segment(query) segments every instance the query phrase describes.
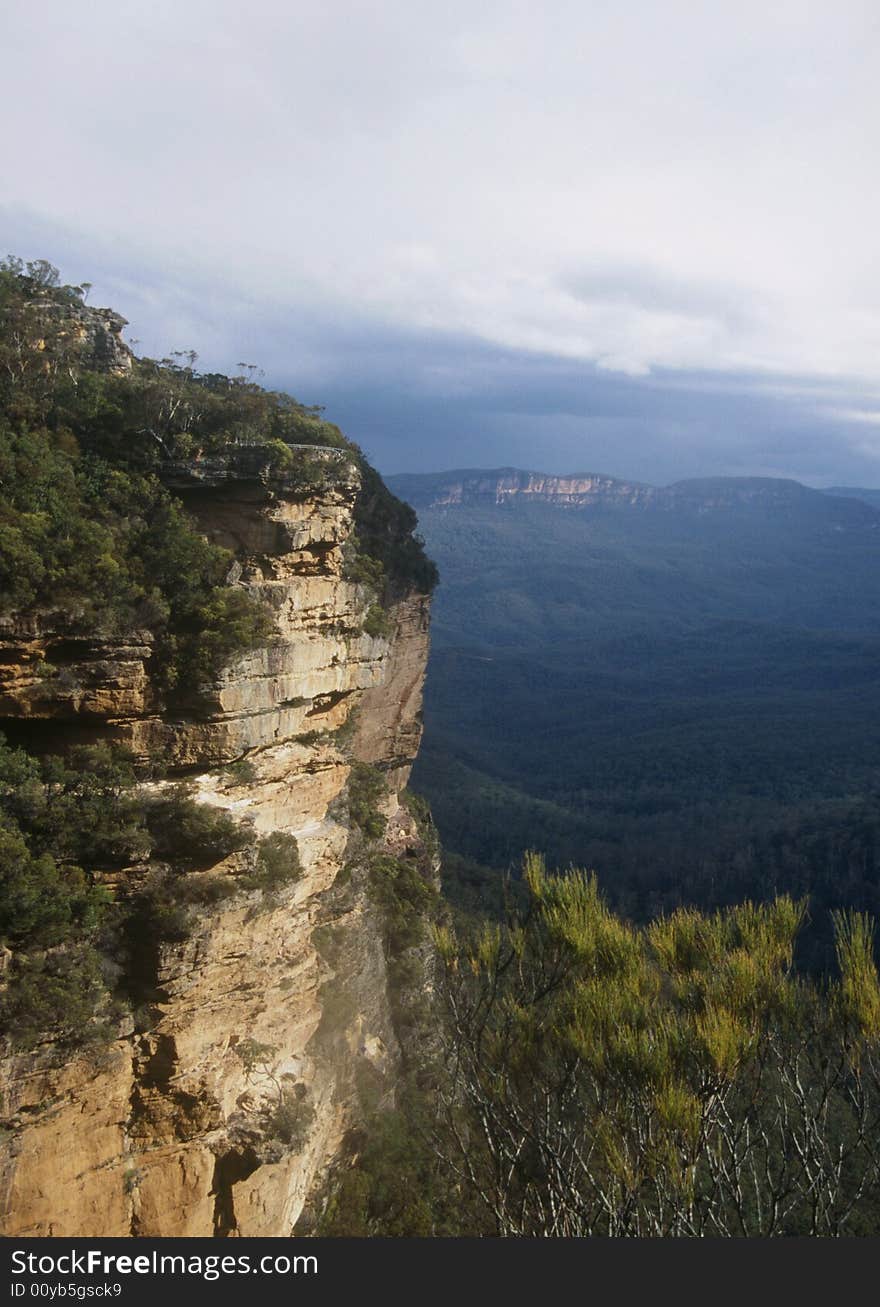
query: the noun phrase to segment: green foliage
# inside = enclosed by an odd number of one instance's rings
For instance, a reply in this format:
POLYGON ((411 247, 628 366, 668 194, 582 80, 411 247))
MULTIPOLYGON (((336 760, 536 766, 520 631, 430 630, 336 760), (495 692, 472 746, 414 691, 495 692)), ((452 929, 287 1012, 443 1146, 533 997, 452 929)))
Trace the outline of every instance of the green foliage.
POLYGON ((7 977, 8 985, 0 995, 0 1029, 7 1034, 13 1048, 20 1050, 31 1048, 48 1034, 62 1043, 78 1044, 104 1033, 94 1022, 95 1014, 107 995, 99 954, 91 944, 82 942, 49 953, 27 952, 16 954, 7 977))
POLYGON ((241 758, 228 765, 225 770, 230 779, 237 785, 250 785, 256 780, 257 772, 253 762, 247 758, 241 758))
POLYGON ((419 859, 412 857, 396 857, 389 854, 374 854, 370 860, 370 893, 382 911, 386 950, 393 958, 418 944, 424 938, 426 923, 437 900, 437 891, 425 875, 419 859))
POLYGON ((164 792, 146 807, 146 816, 154 854, 172 861, 179 870, 204 869, 245 848, 253 841, 252 833, 223 810, 194 800, 191 789, 184 785, 177 785, 164 792))
POLYGON ((94 883, 92 872, 147 849, 146 834, 139 823, 131 793, 134 780, 129 760, 103 746, 74 749, 67 761, 51 756, 39 762, 22 750, 11 748, 0 738, 0 937, 15 949, 40 949, 59 945, 75 938, 92 938, 110 902, 106 893, 94 883))
POLYGON ((103 905, 102 895, 90 885, 79 868, 59 866, 49 855, 33 856, 21 834, 16 831, 0 830, 0 931, 5 942, 14 947, 25 945, 50 947, 66 940, 79 928, 88 930, 103 905))
MULTIPOLYGON (((26 1047, 44 1031, 57 1030, 63 1039, 88 1038, 95 1028, 92 1018, 108 997, 99 963, 101 954, 130 966, 134 956, 161 943, 185 939, 192 929, 192 909, 216 903, 243 888, 238 877, 194 874, 253 844, 253 833, 222 811, 196 802, 185 785, 148 796, 138 789, 131 759, 124 751, 104 745, 71 748, 65 758, 49 755, 39 760, 0 741, 0 941, 15 950, 2 1005, 4 1024, 16 1047, 26 1047), (169 861, 150 868, 134 890, 115 901, 100 883, 100 873, 143 862, 151 856, 169 861)), ((260 887, 270 887, 288 874, 295 854, 286 837, 269 837, 253 854, 260 887)))
POLYGON ((211 906, 235 896, 240 891, 241 887, 236 878, 228 875, 215 874, 211 875, 193 874, 178 879, 174 885, 174 897, 177 904, 202 907, 211 906))
POLYGON ((292 883, 301 877, 302 871, 297 841, 295 837, 285 832, 277 831, 261 837, 257 846, 254 873, 241 879, 246 888, 257 888, 267 892, 272 892, 292 883))
POLYGON ((364 553, 358 537, 354 535, 350 542, 343 570, 344 579, 373 588, 380 594, 384 592, 386 577, 382 562, 364 553))
POLYGON ((278 1140, 291 1152, 301 1151, 306 1144, 315 1114, 313 1106, 307 1101, 305 1085, 298 1085, 293 1087, 284 1086, 278 1102, 269 1112, 266 1118, 266 1132, 270 1137, 278 1140))
POLYGON ((369 839, 378 839, 384 833, 386 822, 378 806, 387 793, 387 787, 381 771, 372 765, 361 762, 353 762, 351 767, 348 783, 349 811, 351 820, 363 833, 369 839))
POLYGON ((385 580, 382 598, 385 603, 413 590, 427 594, 431 593, 438 581, 438 572, 434 563, 426 556, 422 539, 416 534, 417 518, 412 508, 395 497, 376 471, 361 457, 362 488, 355 507, 358 549, 361 556, 360 567, 373 570, 373 579, 362 578, 369 584, 378 584, 381 577, 385 580))
POLYGON ((502 925, 486 924, 458 939, 446 926, 435 934, 443 965, 449 1024, 444 1126, 435 1137, 438 1148, 479 1196, 500 1235, 708 1235, 833 1234, 863 1232, 880 1198, 880 1155, 873 1142, 880 1124, 880 992, 869 921, 855 914, 837 919, 840 978, 825 988, 797 978, 792 957, 806 906, 783 895, 763 905, 747 902, 709 915, 682 908, 641 930, 610 911, 593 875, 578 871, 553 877, 533 853, 523 868, 528 902, 502 925))
POLYGON ((378 604, 372 604, 368 610, 363 626, 364 633, 372 637, 389 637, 393 632, 393 625, 386 611, 378 604))
POLYGON ((103 459, 82 451, 74 438, 46 429, 13 427, 0 416, 0 479, 4 488, 0 509, 0 579, 4 612, 38 607, 66 611, 75 629, 112 636, 134 629, 151 628, 155 636, 154 679, 159 688, 192 691, 210 682, 230 659, 271 634, 270 616, 244 593, 224 586, 232 555, 202 538, 183 510, 151 474, 113 467, 103 459))
POLYGON ((314 1232, 323 1237, 377 1237, 400 1238, 437 1237, 488 1233, 486 1222, 468 1195, 444 1167, 431 1145, 428 1096, 407 1094, 402 1109, 373 1112, 353 1143, 357 1151, 356 1161, 340 1174, 314 1232))
POLYGON ((242 1062, 246 1071, 250 1074, 256 1071, 261 1071, 265 1072, 278 1052, 277 1046, 258 1041, 249 1036, 234 1043, 233 1048, 236 1055, 242 1062))

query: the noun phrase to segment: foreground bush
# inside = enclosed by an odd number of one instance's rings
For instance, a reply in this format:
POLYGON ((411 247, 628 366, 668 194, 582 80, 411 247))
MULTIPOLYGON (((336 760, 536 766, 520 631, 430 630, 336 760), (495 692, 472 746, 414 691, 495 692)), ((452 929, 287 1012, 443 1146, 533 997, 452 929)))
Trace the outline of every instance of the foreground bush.
POLYGON ((439 931, 449 1029, 437 1148, 464 1189, 478 1197, 499 1235, 765 1236, 877 1233, 880 1173, 880 986, 874 962, 872 925, 858 913, 836 917, 838 978, 821 985, 797 977, 791 958, 806 906, 783 897, 764 905, 746 903, 710 916, 684 909, 639 930, 608 911, 594 877, 578 872, 552 877, 532 854, 526 860, 527 904, 502 927, 486 927, 465 941, 439 931))

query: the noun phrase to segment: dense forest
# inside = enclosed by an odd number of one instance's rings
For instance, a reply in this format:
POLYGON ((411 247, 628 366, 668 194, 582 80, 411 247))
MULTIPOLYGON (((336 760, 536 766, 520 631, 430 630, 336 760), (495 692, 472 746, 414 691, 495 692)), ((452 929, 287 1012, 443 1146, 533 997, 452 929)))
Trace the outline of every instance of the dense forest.
POLYGON ((880 572, 880 512, 865 503, 815 492, 791 482, 690 482, 667 506, 562 507, 551 503, 429 506, 437 478, 412 476, 391 482, 419 505, 420 526, 441 570, 426 698, 426 734, 414 781, 430 800, 446 848, 450 891, 471 903, 497 901, 497 872, 518 866, 525 849, 540 848, 559 869, 571 864, 594 868, 614 905, 638 921, 685 903, 708 908, 783 892, 809 896, 814 923, 800 947, 820 967, 834 954, 826 909, 846 904, 876 913, 879 907, 877 849, 880 832, 880 572))

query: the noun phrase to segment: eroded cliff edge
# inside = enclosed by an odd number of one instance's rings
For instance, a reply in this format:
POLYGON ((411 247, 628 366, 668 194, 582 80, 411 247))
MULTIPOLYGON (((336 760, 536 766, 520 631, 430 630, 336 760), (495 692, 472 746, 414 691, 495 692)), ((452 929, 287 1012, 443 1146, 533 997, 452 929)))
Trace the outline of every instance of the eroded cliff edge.
MULTIPOLYGON (((186 776, 199 802, 225 809, 260 835, 281 831, 296 838, 302 874, 270 894, 234 885, 245 868, 241 852, 197 874, 229 878, 235 893, 197 908, 186 939, 144 949, 141 1010, 119 1023, 116 1038, 69 1053, 49 1041, 3 1059, 2 1232, 13 1236, 287 1235, 359 1115, 361 1078, 391 1098, 399 1056, 379 911, 369 891, 364 837, 350 817, 349 784, 352 766, 370 769, 384 830, 372 843, 432 874, 418 823, 400 797, 420 739, 421 693, 428 648, 428 596, 411 589, 391 594, 378 617, 373 589, 348 575, 344 561, 355 532, 363 469, 344 449, 310 451, 322 474, 306 486, 295 473, 275 470, 256 448, 192 461, 168 470, 165 477, 210 538, 234 551, 228 582, 264 600, 272 614, 273 634, 222 672, 213 689, 187 708, 165 709, 151 687, 151 637, 134 631, 115 641, 86 639, 46 612, 5 620, 0 631, 0 714, 51 742, 72 734, 129 745, 139 757, 161 756, 174 776, 186 776)), ((149 871, 135 865, 124 872, 129 882, 149 871)))

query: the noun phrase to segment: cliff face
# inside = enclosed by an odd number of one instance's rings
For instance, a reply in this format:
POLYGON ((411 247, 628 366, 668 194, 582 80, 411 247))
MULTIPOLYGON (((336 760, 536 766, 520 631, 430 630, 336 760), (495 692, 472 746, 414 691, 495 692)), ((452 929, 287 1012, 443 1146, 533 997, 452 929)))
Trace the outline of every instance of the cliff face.
MULTIPOLYGON (((200 802, 227 810, 262 834, 281 831, 297 839, 303 875, 271 894, 245 889, 200 908, 188 939, 146 949, 136 983, 145 1009, 118 1024, 116 1039, 70 1054, 48 1042, 1 1064, 3 1235, 286 1235, 359 1114, 358 1083, 365 1074, 390 1098, 398 1056, 378 915, 368 893, 363 840, 350 822, 346 789, 353 761, 371 764, 385 777, 385 843, 397 856, 422 852, 416 823, 398 799, 419 744, 421 692, 428 647, 428 598, 404 593, 390 608, 379 636, 364 632, 373 594, 344 575, 343 548, 352 535, 360 472, 343 450, 315 451, 327 474, 307 492, 261 466, 258 451, 178 467, 173 486, 210 537, 234 550, 236 559, 227 583, 251 589, 271 607, 276 634, 226 670, 210 695, 174 713, 162 709, 150 688, 150 637, 133 630, 120 639, 84 639, 49 612, 0 624, 0 717, 52 748, 59 738, 115 739, 187 776, 200 802)), ((235 874, 235 853, 212 873, 235 874)))

